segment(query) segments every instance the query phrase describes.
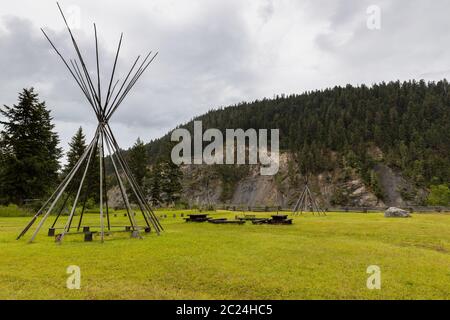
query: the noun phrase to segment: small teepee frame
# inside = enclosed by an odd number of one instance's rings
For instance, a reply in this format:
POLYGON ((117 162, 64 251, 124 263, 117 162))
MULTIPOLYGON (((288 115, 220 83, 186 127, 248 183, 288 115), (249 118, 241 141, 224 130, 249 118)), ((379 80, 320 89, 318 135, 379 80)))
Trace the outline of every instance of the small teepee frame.
POLYGON ((313 193, 311 191, 308 185, 308 177, 306 177, 304 186, 303 190, 294 207, 292 211, 294 215, 301 215, 305 212, 310 212, 314 215, 316 214, 320 216, 322 215, 326 216, 325 212, 318 204, 313 193))
MULTIPOLYGON (((78 45, 64 15, 59 3, 56 3, 66 26, 76 53, 77 58, 67 61, 53 43, 43 29, 40 29, 68 70, 93 110, 98 121, 94 137, 78 161, 49 198, 37 212, 16 239, 23 237, 36 221, 40 220, 29 241, 33 242, 47 219, 54 210, 64 193, 66 197, 51 227, 54 228, 69 198, 74 195, 73 203, 62 233, 57 235, 57 241, 61 242, 66 234, 70 233, 78 201, 87 177, 90 166, 95 160, 96 153, 98 153, 99 163, 99 182, 100 236, 103 243, 105 232, 105 207, 108 233, 111 231, 105 174, 105 148, 106 148, 125 206, 130 225, 125 229, 130 231, 132 236, 139 238, 141 229, 149 233, 152 227, 158 235, 163 229, 155 214, 147 202, 144 193, 134 178, 109 125, 109 120, 138 80, 158 54, 151 51, 140 62, 141 56, 137 57, 123 81, 115 80, 115 72, 123 37, 121 33, 107 90, 102 96, 102 88, 100 78, 100 71, 97 29, 94 22, 95 47, 97 83, 91 77, 78 45), (145 222, 145 226, 139 226, 136 215, 131 206, 129 197, 126 190, 124 180, 128 183, 134 197, 145 222), (78 184, 74 178, 76 175, 80 179, 78 184), (116 94, 115 89, 119 84, 119 88, 116 94)), ((87 191, 78 223, 77 231, 80 230, 87 197, 87 191)))

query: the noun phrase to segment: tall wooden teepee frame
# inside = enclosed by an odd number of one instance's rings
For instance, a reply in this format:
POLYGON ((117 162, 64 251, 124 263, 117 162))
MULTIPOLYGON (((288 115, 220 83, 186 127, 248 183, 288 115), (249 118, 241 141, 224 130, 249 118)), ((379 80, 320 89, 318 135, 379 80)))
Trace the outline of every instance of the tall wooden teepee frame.
MULTIPOLYGON (((38 211, 16 239, 20 239, 40 217, 39 223, 29 241, 33 241, 65 192, 66 197, 57 215, 52 227, 54 227, 71 194, 74 195, 73 204, 62 232, 57 238, 60 243, 63 239, 65 234, 70 233, 75 212, 89 168, 95 160, 96 153, 98 153, 99 163, 100 233, 101 241, 103 242, 105 231, 105 222, 104 207, 106 211, 107 229, 111 230, 106 189, 105 170, 105 147, 108 153, 126 209, 130 224, 128 228, 134 237, 140 237, 139 232, 144 228, 148 233, 152 227, 159 234, 163 229, 155 214, 147 202, 143 192, 132 175, 129 167, 121 153, 120 148, 109 125, 109 120, 138 80, 156 56, 150 51, 140 63, 140 55, 135 60, 125 78, 122 82, 114 79, 119 54, 122 42, 123 34, 121 34, 106 94, 102 95, 97 34, 96 24, 94 27, 97 82, 95 86, 91 77, 78 45, 59 4, 56 3, 69 33, 77 58, 67 61, 58 50, 43 29, 41 30, 70 73, 95 113, 98 123, 94 137, 79 160, 50 197, 38 211), (127 181, 132 191, 133 196, 145 221, 145 226, 139 226, 136 220, 136 216, 130 204, 130 200, 125 189, 124 181, 127 181), (118 91, 114 94, 116 87, 120 84, 118 91), (79 183, 74 179, 75 175, 79 178, 79 183)), ((79 220, 77 231, 80 229, 86 201, 87 192, 79 220)))
POLYGON ((304 212, 312 212, 313 215, 317 214, 326 216, 326 214, 322 208, 318 204, 315 198, 308 185, 308 178, 305 178, 305 183, 304 188, 294 207, 292 211, 294 215, 300 215, 304 212))

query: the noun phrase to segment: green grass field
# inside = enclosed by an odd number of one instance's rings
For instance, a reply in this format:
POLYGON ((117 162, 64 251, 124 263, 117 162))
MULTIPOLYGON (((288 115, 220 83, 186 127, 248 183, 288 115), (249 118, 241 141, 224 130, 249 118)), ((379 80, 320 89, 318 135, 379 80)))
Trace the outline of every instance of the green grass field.
MULTIPOLYGON (((161 221, 166 230, 160 237, 155 234, 144 235, 144 239, 130 239, 128 234, 122 233, 111 236, 102 244, 97 240, 86 244, 81 235, 68 235, 62 245, 56 244, 53 238, 46 236, 46 229, 38 236, 35 243, 29 245, 26 239, 14 240, 29 218, 22 217, 0 217, 0 299, 271 299, 450 299, 450 214, 416 214, 410 219, 384 218, 381 213, 331 213, 326 217, 303 216, 295 218, 292 226, 253 225, 248 222, 244 225, 218 225, 207 223, 185 223, 179 215, 183 211, 162 211, 169 217, 161 221), (81 269, 81 290, 66 289, 66 267, 77 264, 81 269), (369 265, 378 265, 381 269, 381 290, 370 290, 365 286, 368 275, 365 271, 369 265), (171 217, 176 212, 177 218, 171 217)), ((235 218, 235 212, 218 211, 211 214, 217 217, 235 218)), ((126 218, 122 214, 112 218, 112 224, 126 224, 126 218)), ((89 223, 97 223, 98 215, 89 215, 89 223)))

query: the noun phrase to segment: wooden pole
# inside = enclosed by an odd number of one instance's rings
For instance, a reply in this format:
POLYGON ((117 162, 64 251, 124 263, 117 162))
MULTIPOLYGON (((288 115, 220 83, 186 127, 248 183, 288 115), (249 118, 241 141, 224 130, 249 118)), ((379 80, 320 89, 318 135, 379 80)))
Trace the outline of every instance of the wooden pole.
POLYGON ((129 215, 133 230, 138 230, 138 228, 135 221, 134 214, 132 214, 132 211, 131 206, 129 202, 128 197, 118 170, 116 164, 114 160, 113 153, 112 153, 108 143, 106 143, 106 145, 108 152, 111 156, 110 158, 112 162, 119 184, 119 189, 120 187, 127 209, 128 207, 128 215, 129 215))
POLYGON ((298 210, 300 205, 302 205, 303 199, 305 192, 305 188, 303 188, 303 189, 300 196, 299 197, 295 205, 293 210, 294 214, 298 214, 298 210))
POLYGON ((108 114, 113 107, 117 99, 126 83, 128 79, 135 67, 140 58, 140 54, 135 60, 127 75, 115 97, 113 101, 109 107, 108 111, 105 112, 105 118, 108 119, 108 114))
POLYGON ((68 200, 73 193, 75 189, 75 185, 73 183, 69 188, 69 190, 67 194, 63 203, 58 211, 58 213, 52 225, 51 224, 51 228, 54 228, 59 218, 62 213, 62 212, 66 206, 68 200))
MULTIPOLYGON (((107 119, 108 121, 120 105, 129 92, 133 87, 140 77, 145 71, 151 63, 155 59, 158 54, 158 51, 145 66, 135 77, 129 84, 129 86, 122 96, 121 98, 114 107, 114 109, 107 115, 107 119)), ((150 55, 151 51, 149 54, 150 55)))
POLYGON ((104 223, 103 218, 104 220, 103 213, 103 153, 102 155, 103 149, 103 124, 100 124, 101 128, 100 130, 99 147, 99 159, 100 163, 99 167, 100 187, 100 193, 99 197, 100 201, 100 216, 101 236, 101 242, 105 241, 104 240, 104 223))
POLYGON ((85 95, 89 103, 92 107, 94 111, 96 114, 97 115, 98 113, 94 103, 90 100, 89 96, 84 91, 82 85, 78 80, 74 73, 70 67, 67 62, 53 43, 42 28, 41 29, 41 30, 44 35, 51 45, 55 51, 61 59, 71 74, 73 78, 74 78, 78 85, 85 95))
POLYGON ((31 238, 29 241, 30 243, 33 242, 39 231, 50 214, 57 201, 58 201, 60 197, 72 179, 75 173, 79 168, 82 162, 84 162, 85 158, 86 158, 87 154, 93 146, 93 144, 94 140, 93 140, 80 159, 76 166, 75 165, 75 170, 72 172, 68 178, 67 182, 65 184, 58 193, 56 197, 49 208, 46 213, 41 220, 31 238))
MULTIPOLYGON (((58 193, 61 189, 66 183, 68 179, 71 174, 75 169, 76 165, 75 165, 58 186, 52 194, 46 201, 38 211, 27 225, 18 236, 15 240, 19 240, 22 236, 26 234, 26 233, 34 223, 37 219, 44 211, 45 209, 51 201, 58 193)), ((79 161, 81 160, 80 158, 79 161)))
POLYGON ((156 230, 159 235, 159 231, 164 230, 162 226, 151 208, 146 201, 142 191, 131 173, 131 171, 127 163, 123 157, 120 151, 120 149, 116 140, 109 125, 107 125, 107 130, 108 128, 107 135, 109 130, 109 137, 112 143, 115 147, 117 156, 118 156, 119 161, 121 161, 124 168, 126 168, 128 172, 130 172, 131 179, 134 181, 134 184, 144 206, 146 208, 151 222, 152 220, 152 224, 156 225, 156 230))
MULTIPOLYGON (((104 148, 102 148, 102 159, 104 177, 103 182, 104 180, 104 193, 106 210, 107 224, 108 229, 110 232, 111 228, 110 223, 109 209, 107 191, 108 191, 107 186, 106 178, 107 176, 106 171, 105 160, 104 148)), ((103 142, 102 140, 102 145, 104 145, 104 137, 102 136, 103 142)))
MULTIPOLYGON (((62 233, 60 239, 59 237, 59 242, 61 243, 66 232, 68 232, 70 229, 71 222, 76 209, 77 204, 84 182, 86 176, 88 171, 91 160, 92 157, 93 159, 93 152, 95 148, 93 146, 90 151, 89 155, 83 174, 82 178, 80 182, 76 196, 67 222, 62 233)), ((98 127, 94 139, 98 140, 99 139, 98 132, 98 127)))
POLYGON ((148 220, 145 214, 145 209, 139 196, 139 195, 136 190, 135 185, 135 181, 130 179, 129 173, 128 173, 126 169, 123 165, 120 158, 116 155, 121 151, 113 150, 115 149, 113 145, 111 147, 111 143, 107 134, 106 136, 105 134, 106 142, 109 146, 110 145, 112 150, 116 152, 110 157, 114 157, 115 154, 119 165, 124 173, 129 183, 136 198, 138 205, 140 208, 141 212, 148 227, 150 227, 149 221, 148 220))
MULTIPOLYGON (((107 93, 105 107, 104 105, 104 109, 105 111, 107 107, 111 96, 113 91, 114 91, 115 85, 114 86, 112 90, 111 91, 111 86, 113 81, 117 63, 123 37, 123 33, 121 33, 121 34, 118 46, 116 53, 111 75, 107 93)), ((116 85, 118 82, 117 80, 116 85)))
MULTIPOLYGON (((94 22, 94 26, 95 44, 96 57, 97 75, 97 85, 98 89, 97 89, 99 101, 98 102, 101 109, 102 104, 101 93, 101 83, 100 76, 99 57, 98 45, 97 32, 96 25, 94 22)), ((103 115, 103 110, 101 110, 101 114, 103 115)))
POLYGON ((58 7, 65 24, 68 31, 70 35, 71 39, 79 60, 84 71, 85 76, 88 84, 92 92, 95 99, 98 104, 97 107, 98 107, 97 114, 100 114, 100 101, 98 96, 96 92, 91 79, 88 72, 86 65, 79 49, 78 45, 68 24, 64 14, 58 2, 57 3, 58 7))

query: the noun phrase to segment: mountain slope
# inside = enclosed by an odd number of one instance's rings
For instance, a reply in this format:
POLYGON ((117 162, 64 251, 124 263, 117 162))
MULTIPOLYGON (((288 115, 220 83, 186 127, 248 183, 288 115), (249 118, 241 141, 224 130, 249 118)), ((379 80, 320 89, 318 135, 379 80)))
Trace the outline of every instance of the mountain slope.
MULTIPOLYGON (((448 81, 444 80, 436 82, 415 81, 382 83, 368 87, 363 85, 358 87, 348 86, 260 100, 211 111, 195 119, 203 121, 203 129, 217 128, 223 131, 227 128, 280 129, 280 146, 285 156, 285 168, 272 178, 272 187, 262 187, 269 182, 248 182, 254 170, 250 168, 243 174, 230 180, 228 176, 232 170, 227 173, 220 169, 200 168, 184 168, 185 172, 197 171, 197 176, 185 175, 185 197, 189 202, 201 201, 213 197, 214 202, 252 201, 243 190, 255 190, 262 193, 280 194, 266 203, 277 202, 281 205, 287 205, 297 196, 292 194, 302 185, 302 175, 311 175, 317 190, 324 194, 322 201, 326 204, 352 205, 416 204, 424 202, 426 188, 433 184, 447 184, 450 180, 450 97, 448 81), (196 199, 191 198, 195 185, 200 189, 210 189, 214 196, 200 192, 196 199), (214 191, 211 182, 206 188, 204 183, 192 183, 205 176, 218 187, 214 191), (242 194, 241 198, 236 198, 235 192, 242 194)), ((150 162, 169 152, 170 134, 147 144, 150 162)), ((192 130, 192 121, 182 126, 192 130)), ((259 181, 264 179, 254 178, 259 181)))

